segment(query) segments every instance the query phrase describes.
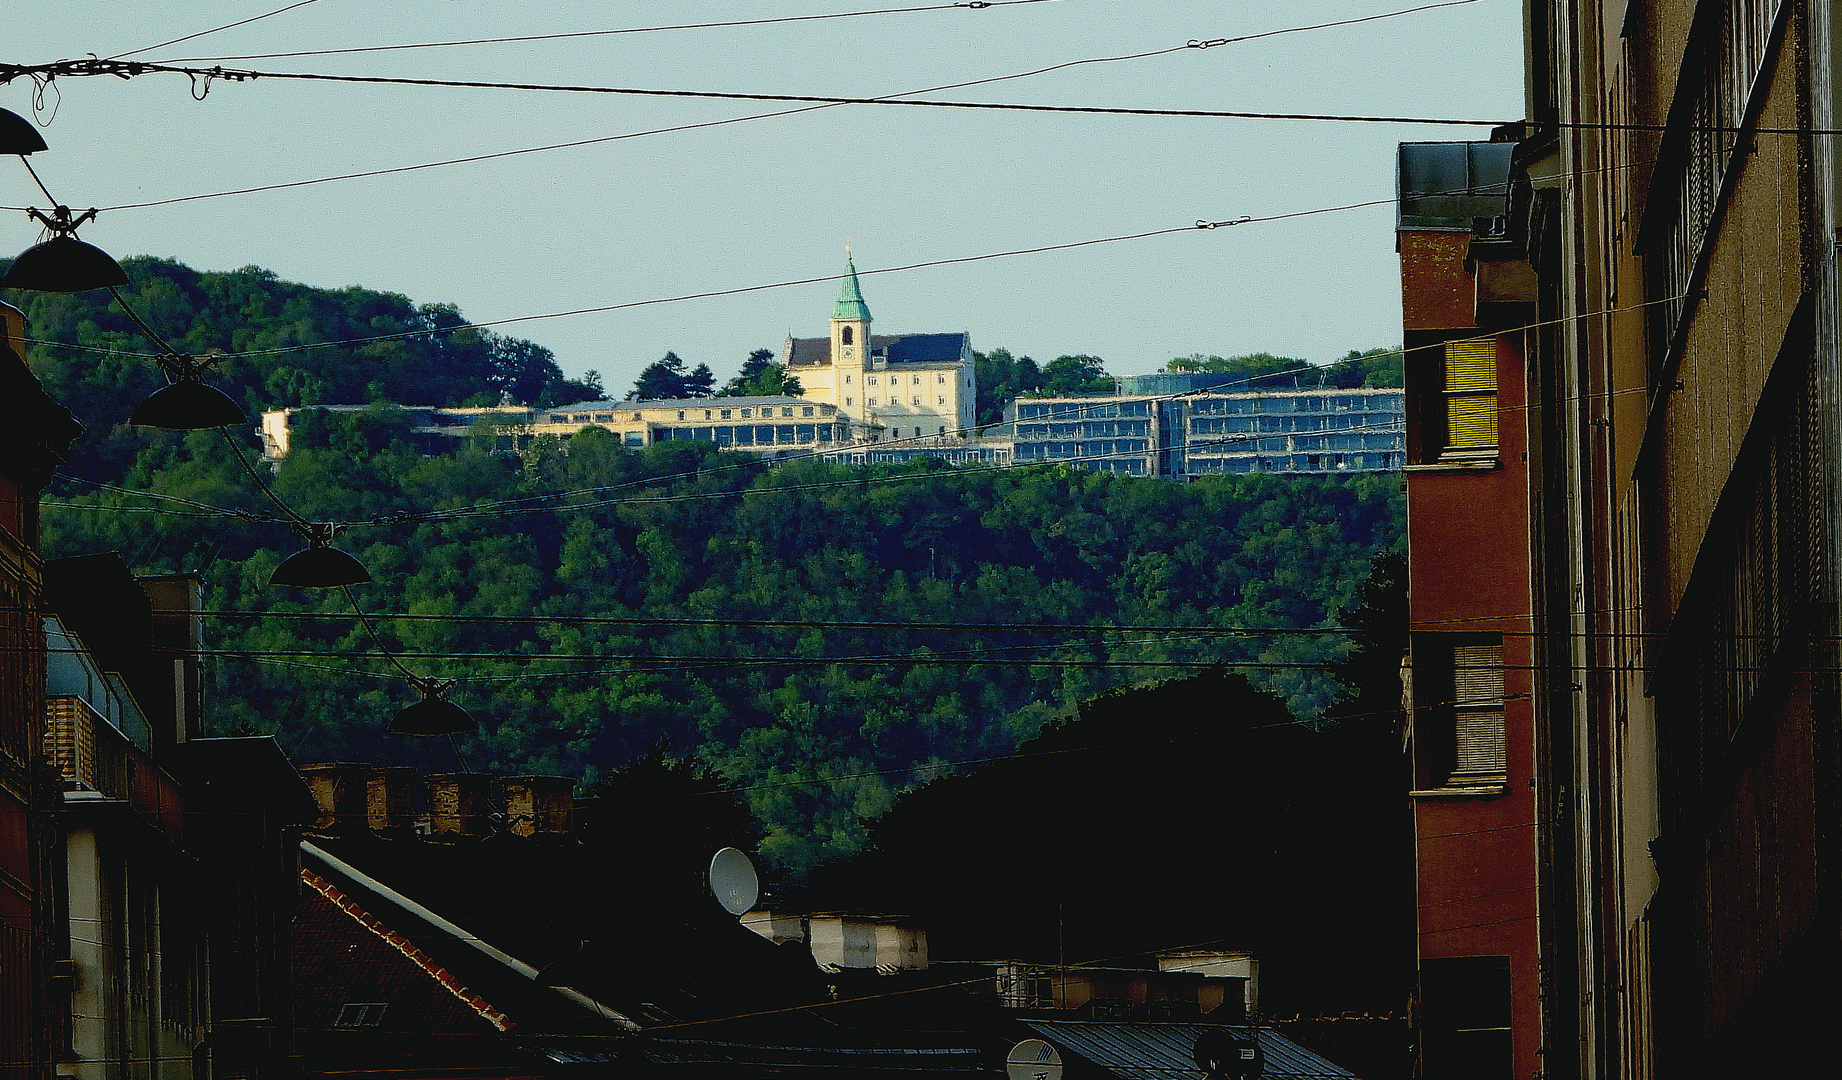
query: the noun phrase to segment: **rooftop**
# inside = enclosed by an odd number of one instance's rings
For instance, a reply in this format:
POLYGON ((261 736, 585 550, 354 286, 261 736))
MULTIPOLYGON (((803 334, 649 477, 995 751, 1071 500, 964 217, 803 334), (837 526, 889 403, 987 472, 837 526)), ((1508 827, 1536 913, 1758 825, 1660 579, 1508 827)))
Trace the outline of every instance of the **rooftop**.
POLYGON ((1514 142, 1409 142, 1400 144, 1397 163, 1398 231, 1472 231, 1477 218, 1499 218, 1508 212, 1509 174, 1514 142))

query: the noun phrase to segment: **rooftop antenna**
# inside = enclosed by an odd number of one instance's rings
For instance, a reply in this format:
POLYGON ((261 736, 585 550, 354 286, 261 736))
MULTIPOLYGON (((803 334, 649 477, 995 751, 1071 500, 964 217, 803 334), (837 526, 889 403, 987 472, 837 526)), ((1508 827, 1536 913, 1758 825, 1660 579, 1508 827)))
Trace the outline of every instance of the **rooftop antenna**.
POLYGON ((733 847, 724 847, 715 852, 709 865, 707 877, 710 890, 722 907, 731 914, 740 916, 752 909, 760 896, 759 879, 752 862, 745 853, 733 847))
POLYGON ((1053 1045, 1041 1039, 1025 1039, 1015 1044, 1006 1057, 1006 1072, 1008 1080, 1061 1080, 1063 1071, 1062 1061, 1059 1053, 1053 1045))

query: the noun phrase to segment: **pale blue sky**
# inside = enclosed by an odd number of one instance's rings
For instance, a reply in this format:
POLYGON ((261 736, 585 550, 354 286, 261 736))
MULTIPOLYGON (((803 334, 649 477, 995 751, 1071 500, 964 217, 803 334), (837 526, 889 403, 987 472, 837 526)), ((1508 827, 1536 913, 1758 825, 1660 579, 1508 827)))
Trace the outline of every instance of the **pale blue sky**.
MULTIPOLYGON (((488 321, 837 273, 848 236, 860 270, 1391 198, 1393 146, 1401 140, 1485 138, 1488 128, 995 112, 846 105, 815 112, 382 177, 102 214, 82 235, 112 253, 167 255, 204 270, 259 264, 289 279, 330 287, 355 284, 458 305, 469 318, 488 321)), ((1321 360, 1400 339, 1391 206, 865 278, 878 332, 970 331, 974 346, 1032 354, 1093 353, 1119 375, 1153 371, 1174 355, 1267 351, 1321 360)), ((54 193, 73 207, 104 207, 578 140, 789 108, 774 104, 488 90, 319 84, 277 80, 215 84, 200 102, 181 75, 60 80, 44 101, 48 150, 32 161, 54 193)), ((347 55, 221 61, 260 70, 872 97, 1088 59, 1396 11, 1414 0, 1276 0, 1260 4, 1163 0, 1059 0, 1006 7, 347 55)), ((1074 69, 934 97, 1047 104, 1513 119, 1522 116, 1520 3, 1480 0, 1386 20, 1074 69)), ((623 28, 909 6, 848 0, 657 0, 643 4, 542 0, 317 0, 292 11, 135 58, 158 60, 623 28)), ((553 349, 566 372, 598 369, 616 394, 668 348, 728 376, 750 350, 824 332, 836 285, 820 284, 504 327, 553 349)), ((0 63, 116 54, 280 8, 287 0, 12 0, 0 63)), ((0 207, 44 204, 23 169, 0 162, 0 207)), ((0 215, 0 247, 23 250, 38 234, 22 214, 0 215)), ((33 86, 23 79, 0 89, 0 106, 32 116, 33 86)))

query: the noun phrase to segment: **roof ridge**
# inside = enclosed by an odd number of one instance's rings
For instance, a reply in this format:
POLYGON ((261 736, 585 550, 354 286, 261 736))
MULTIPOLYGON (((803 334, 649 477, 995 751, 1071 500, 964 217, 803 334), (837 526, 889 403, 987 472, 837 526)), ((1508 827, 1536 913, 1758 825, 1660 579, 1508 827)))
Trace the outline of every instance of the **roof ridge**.
POLYGON ((328 881, 303 866, 301 873, 302 881, 348 916, 389 945, 427 974, 441 986, 502 1032, 510 1033, 516 1025, 510 1017, 464 985, 452 974, 398 932, 390 928, 328 881))

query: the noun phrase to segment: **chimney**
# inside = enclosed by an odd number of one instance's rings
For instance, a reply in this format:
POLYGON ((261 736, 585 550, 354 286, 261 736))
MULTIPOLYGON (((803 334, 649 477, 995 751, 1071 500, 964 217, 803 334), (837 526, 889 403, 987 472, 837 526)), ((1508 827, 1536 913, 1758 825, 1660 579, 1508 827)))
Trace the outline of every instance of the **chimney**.
POLYGON ((507 829, 516 835, 545 837, 573 835, 574 819, 573 778, 553 776, 519 776, 506 778, 502 781, 507 829))
POLYGON ((370 769, 366 779, 368 826, 376 836, 392 838, 409 838, 414 836, 413 798, 411 787, 415 771, 411 766, 387 766, 370 769))
POLYGON ((447 773, 428 776, 427 782, 432 840, 449 842, 485 836, 491 831, 492 823, 489 797, 490 777, 471 773, 447 773))
POLYGON ((300 773, 315 801, 318 813, 309 830, 324 835, 349 837, 361 834, 366 826, 367 775, 372 768, 362 764, 332 762, 311 764, 301 768, 300 773))

